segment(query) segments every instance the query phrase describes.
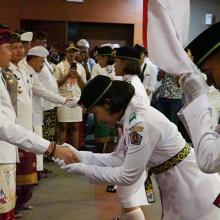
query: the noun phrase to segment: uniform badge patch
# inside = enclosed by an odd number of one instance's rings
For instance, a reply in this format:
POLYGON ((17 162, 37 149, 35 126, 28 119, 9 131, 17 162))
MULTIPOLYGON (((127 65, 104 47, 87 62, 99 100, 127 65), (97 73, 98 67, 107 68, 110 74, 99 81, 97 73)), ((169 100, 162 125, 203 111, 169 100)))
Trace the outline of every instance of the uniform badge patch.
POLYGON ((138 133, 135 131, 129 134, 131 142, 131 144, 136 145, 140 145, 140 144, 142 140, 142 136, 138 133))
POLYGON ((213 204, 219 208, 220 208, 220 194, 219 194, 213 203, 213 204))
POLYGON ((135 126, 134 126, 129 129, 131 132, 135 132, 134 131, 138 132, 142 132, 144 129, 144 127, 142 126, 137 126, 139 125, 135 126))

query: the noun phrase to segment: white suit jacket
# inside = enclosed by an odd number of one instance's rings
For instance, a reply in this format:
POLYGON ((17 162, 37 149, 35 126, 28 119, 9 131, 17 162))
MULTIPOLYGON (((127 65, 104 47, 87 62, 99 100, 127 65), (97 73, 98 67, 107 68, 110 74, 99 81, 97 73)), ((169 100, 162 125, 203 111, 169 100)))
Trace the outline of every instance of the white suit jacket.
POLYGON ((54 93, 46 88, 40 81, 38 77, 38 73, 36 73, 32 67, 28 65, 27 70, 30 76, 32 76, 32 80, 33 102, 33 122, 34 126, 41 126, 43 122, 43 109, 44 111, 43 104, 43 99, 45 99, 54 103, 63 104, 65 103, 66 99, 66 98, 55 93, 54 93))
POLYGON ((15 125, 16 116, 7 90, 5 86, 4 81, 2 78, 2 74, 0 69, 0 163, 16 163, 18 160, 18 155, 17 146, 21 146, 21 148, 38 153, 44 153, 48 147, 50 142, 26 130, 22 127, 16 124, 15 125))

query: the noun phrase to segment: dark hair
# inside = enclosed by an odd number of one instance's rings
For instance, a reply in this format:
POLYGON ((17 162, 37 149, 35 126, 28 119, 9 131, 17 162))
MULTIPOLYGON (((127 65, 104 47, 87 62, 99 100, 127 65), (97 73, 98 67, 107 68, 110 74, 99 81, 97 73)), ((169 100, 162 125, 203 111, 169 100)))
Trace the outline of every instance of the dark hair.
POLYGON ((47 40, 48 36, 49 35, 45 32, 39 31, 38 32, 34 32, 32 41, 39 40, 47 40))
POLYGON ((107 65, 113 65, 114 63, 114 57, 111 56, 107 56, 107 65))
POLYGON ((31 55, 27 55, 26 60, 28 63, 31 59, 39 57, 37 56, 31 55))
POLYGON ((87 109, 98 105, 103 107, 105 103, 106 105, 106 100, 109 99, 110 101, 110 108, 109 110, 111 114, 120 112, 121 110, 124 111, 127 107, 133 96, 135 92, 134 87, 129 83, 123 81, 113 80, 113 81, 109 78, 105 76, 99 75, 94 78, 94 79, 90 81, 87 85, 82 91, 81 98, 80 96, 79 104, 81 104, 87 109), (102 95, 104 96, 99 97, 106 89, 109 85, 110 86, 108 90, 102 95))
POLYGON ((126 59, 122 59, 126 62, 126 66, 124 70, 124 74, 127 75, 136 75, 141 79, 139 80, 143 81, 143 74, 141 77, 141 72, 140 61, 138 60, 126 59))
POLYGON ((17 43, 21 42, 20 35, 16 33, 12 33, 9 43, 17 43))

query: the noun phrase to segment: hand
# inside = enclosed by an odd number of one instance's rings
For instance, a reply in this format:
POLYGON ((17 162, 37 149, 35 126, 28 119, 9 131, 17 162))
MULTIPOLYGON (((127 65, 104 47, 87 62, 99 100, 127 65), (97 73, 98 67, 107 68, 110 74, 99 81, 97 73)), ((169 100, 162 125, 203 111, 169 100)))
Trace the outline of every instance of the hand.
POLYGON ((206 93, 205 81, 203 83, 200 77, 193 73, 186 73, 182 75, 179 80, 179 83, 185 95, 187 104, 189 103, 201 95, 206 93))
POLYGON ((53 156, 52 161, 53 159, 54 163, 61 167, 62 166, 66 165, 64 161, 65 160, 61 160, 58 158, 54 158, 53 156))
POLYGON ((78 104, 79 98, 74 98, 76 97, 72 98, 67 98, 65 104, 67 107, 73 108, 77 106, 78 106, 78 104))
POLYGON ((54 158, 58 158, 62 160, 67 164, 76 162, 80 162, 80 159, 76 156, 78 155, 74 154, 72 150, 66 147, 64 147, 60 145, 56 145, 56 149, 53 156, 54 158))
POLYGON ((80 151, 79 151, 75 148, 69 144, 65 143, 61 145, 64 147, 66 147, 71 150, 72 150, 72 151, 76 156, 77 157, 80 159, 81 162, 81 155, 80 151))
POLYGON ((75 175, 76 174, 80 174, 84 175, 85 174, 84 171, 84 164, 82 163, 72 163, 74 164, 70 164, 61 166, 61 169, 65 170, 67 173, 75 175))

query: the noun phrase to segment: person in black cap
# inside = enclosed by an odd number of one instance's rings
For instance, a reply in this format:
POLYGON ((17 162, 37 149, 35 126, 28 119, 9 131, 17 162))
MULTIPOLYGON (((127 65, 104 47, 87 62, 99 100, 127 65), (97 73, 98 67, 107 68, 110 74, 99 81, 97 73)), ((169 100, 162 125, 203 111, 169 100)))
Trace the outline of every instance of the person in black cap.
POLYGON ((110 154, 97 154, 75 150, 75 154, 80 158, 80 163, 66 165, 61 161, 55 160, 62 168, 71 174, 84 174, 91 183, 109 183, 124 186, 119 189, 124 191, 120 201, 124 199, 125 217, 129 220, 141 220, 145 218, 139 206, 130 208, 126 206, 126 199, 128 196, 141 203, 140 198, 136 196, 140 193, 144 194, 144 187, 140 188, 143 183, 140 179, 146 168, 149 174, 147 195, 150 203, 154 201, 152 189, 152 184, 150 180, 150 176, 153 172, 160 190, 162 206, 163 220, 180 219, 195 220, 218 219, 220 215, 219 210, 211 204, 219 193, 220 178, 218 174, 207 175, 199 170, 196 163, 193 148, 187 144, 178 131, 176 126, 172 123, 161 113, 152 107, 144 105, 136 99, 135 90, 132 85, 126 82, 111 80, 104 76, 97 76, 83 89, 79 104, 83 105, 85 111, 93 112, 99 120, 113 126, 117 123, 123 125, 123 133, 116 151, 110 154), (209 187, 209 191, 203 189, 209 187))
POLYGON ((143 104, 149 105, 149 99, 147 96, 146 91, 141 81, 142 77, 141 75, 140 64, 141 55, 139 51, 134 47, 130 46, 124 46, 117 49, 115 57, 115 71, 117 76, 122 76, 123 81, 126 81, 131 83, 135 88, 135 92, 137 97, 141 100, 142 100, 143 104))
POLYGON ((153 64, 150 60, 148 56, 148 52, 146 48, 138 44, 135 44, 135 48, 141 53, 141 74, 143 78, 143 83, 150 101, 150 103, 152 98, 154 91, 155 93, 157 78, 157 73, 158 69, 156 65, 153 64))
POLYGON ((105 75, 111 78, 112 79, 116 78, 115 77, 114 63, 114 59, 112 55, 113 51, 113 49, 109 46, 102 46, 98 47, 96 55, 97 64, 94 65, 92 71, 91 75, 91 79, 98 75, 105 75))
MULTIPOLYGON (((207 95, 207 87, 204 82, 200 79, 193 73, 189 73, 184 75, 180 79, 180 84, 186 96, 187 104, 185 107, 179 114, 180 119, 182 120, 192 139, 193 145, 194 145, 198 164, 201 170, 205 172, 210 173, 220 172, 220 148, 219 139, 220 141, 219 131, 218 127, 213 127, 212 120, 212 106, 209 99, 207 95)), ((200 67, 204 70, 209 72, 213 77, 218 87, 217 76, 220 68, 219 64, 220 44, 219 45, 220 37, 220 21, 218 23, 212 26, 196 38, 187 48, 191 50, 191 52, 194 57, 194 62, 200 67)), ((220 204, 216 202, 219 207, 220 204)))

